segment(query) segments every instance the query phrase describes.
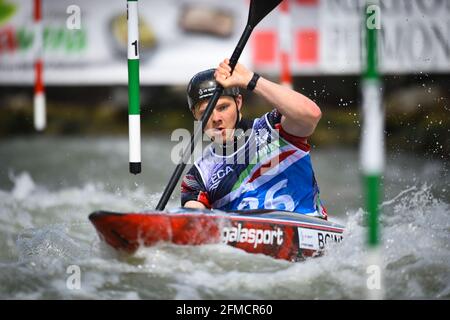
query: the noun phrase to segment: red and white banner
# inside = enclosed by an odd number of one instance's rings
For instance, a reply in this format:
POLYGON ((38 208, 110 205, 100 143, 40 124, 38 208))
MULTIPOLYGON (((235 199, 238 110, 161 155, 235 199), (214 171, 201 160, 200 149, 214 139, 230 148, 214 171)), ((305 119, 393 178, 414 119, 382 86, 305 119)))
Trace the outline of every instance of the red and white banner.
MULTIPOLYGON (((289 1, 291 32, 291 70, 294 75, 305 74, 359 74, 361 70, 361 31, 363 23, 365 0, 283 0, 289 1)), ((379 0, 379 6, 381 15, 380 46, 380 72, 385 73, 448 73, 450 69, 450 0, 379 0)), ((276 12, 266 18, 254 32, 252 47, 252 60, 256 69, 262 72, 276 74, 281 70, 279 50, 280 37, 278 23, 280 13, 276 12)))

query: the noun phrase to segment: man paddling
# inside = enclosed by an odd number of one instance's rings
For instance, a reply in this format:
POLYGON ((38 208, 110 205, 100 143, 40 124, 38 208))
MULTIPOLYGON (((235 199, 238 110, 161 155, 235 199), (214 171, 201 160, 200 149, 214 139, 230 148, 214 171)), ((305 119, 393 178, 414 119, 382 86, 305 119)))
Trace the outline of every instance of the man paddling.
POLYGON ((307 142, 307 137, 311 136, 321 116, 321 110, 312 100, 293 90, 270 81, 249 70, 241 64, 237 64, 232 74, 227 58, 215 69, 210 69, 198 73, 189 82, 187 93, 189 107, 196 120, 200 119, 218 83, 225 88, 205 128, 205 132, 213 142, 207 148, 184 177, 181 186, 181 202, 183 207, 217 209, 229 211, 252 209, 277 209, 326 218, 327 214, 319 199, 319 190, 314 174, 309 153, 310 147, 307 142), (239 89, 246 89, 252 91, 266 99, 275 109, 259 118, 252 120, 243 119, 241 112, 243 101, 239 89))

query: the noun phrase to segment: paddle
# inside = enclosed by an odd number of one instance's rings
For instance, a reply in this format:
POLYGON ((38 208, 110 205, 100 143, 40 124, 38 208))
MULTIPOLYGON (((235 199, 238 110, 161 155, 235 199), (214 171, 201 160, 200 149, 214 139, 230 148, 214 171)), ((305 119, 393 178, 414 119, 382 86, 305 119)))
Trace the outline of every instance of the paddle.
MULTIPOLYGON (((177 166, 168 183, 155 210, 164 210, 165 207, 170 197, 182 174, 187 162, 191 155, 198 140, 201 136, 216 104, 224 89, 221 85, 218 85, 215 90, 213 95, 209 101, 206 109, 201 118, 202 127, 197 126, 191 138, 190 145, 184 150, 181 161, 177 166)), ((230 59, 230 65, 232 72, 255 26, 283 0, 251 0, 247 24, 235 49, 230 59)))

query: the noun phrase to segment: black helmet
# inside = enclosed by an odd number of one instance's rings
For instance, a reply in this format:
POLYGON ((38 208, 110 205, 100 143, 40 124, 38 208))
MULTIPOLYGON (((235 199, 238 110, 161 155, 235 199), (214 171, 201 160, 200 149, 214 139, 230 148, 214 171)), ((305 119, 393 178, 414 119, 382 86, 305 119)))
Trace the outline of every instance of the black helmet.
MULTIPOLYGON (((208 98, 212 96, 217 86, 217 83, 214 76, 215 69, 209 69, 204 71, 200 72, 193 76, 188 85, 187 90, 187 98, 190 111, 202 100, 208 98)), ((230 87, 223 90, 222 96, 228 96, 237 97, 239 94, 239 87, 230 87)))

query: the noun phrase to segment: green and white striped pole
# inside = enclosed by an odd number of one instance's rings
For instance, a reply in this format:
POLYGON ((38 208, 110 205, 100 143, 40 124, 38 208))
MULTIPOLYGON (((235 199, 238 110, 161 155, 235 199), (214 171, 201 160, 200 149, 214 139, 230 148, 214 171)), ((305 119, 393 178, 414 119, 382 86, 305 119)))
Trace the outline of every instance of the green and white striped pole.
POLYGON ((141 172, 141 140, 140 117, 140 99, 139 90, 140 86, 139 81, 139 42, 138 19, 138 0, 127 0, 127 14, 128 36, 127 54, 128 56, 128 79, 129 113, 129 169, 131 174, 137 174, 141 172))
POLYGON ((381 186, 381 177, 384 167, 384 112, 382 102, 382 84, 379 77, 378 64, 378 43, 377 39, 378 35, 377 28, 380 28, 380 17, 379 7, 376 2, 372 0, 366 3, 364 19, 365 41, 365 70, 363 74, 362 85, 363 115, 363 122, 360 160, 364 181, 366 204, 366 209, 368 213, 368 231, 367 244, 368 244, 367 287, 368 299, 383 299, 382 272, 382 264, 380 242, 379 217, 379 205, 382 193, 381 186))

